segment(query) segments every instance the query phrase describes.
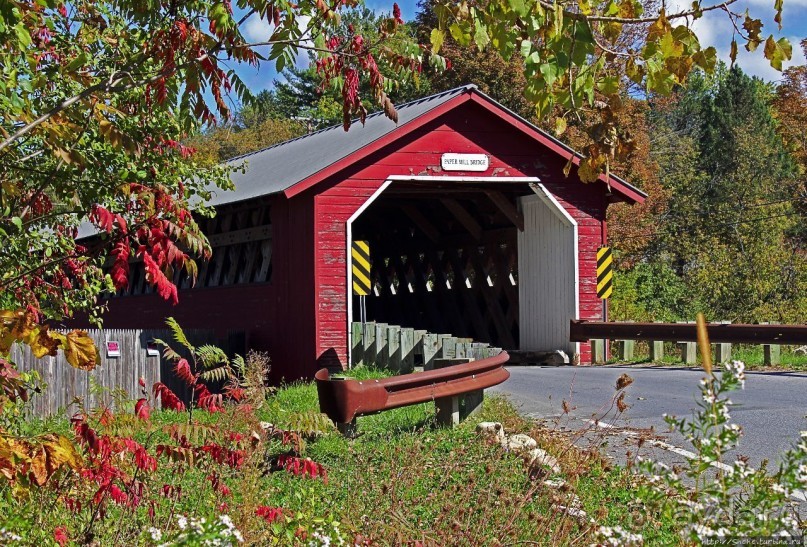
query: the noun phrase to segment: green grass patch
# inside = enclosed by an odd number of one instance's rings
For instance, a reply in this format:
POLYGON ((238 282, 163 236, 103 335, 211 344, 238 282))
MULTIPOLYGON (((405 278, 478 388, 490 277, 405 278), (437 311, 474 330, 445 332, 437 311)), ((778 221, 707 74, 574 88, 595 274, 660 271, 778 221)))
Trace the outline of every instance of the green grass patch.
MULTIPOLYGON (((296 476, 270 464, 290 448, 276 439, 262 442, 240 470, 203 464, 170 464, 162 459, 144 494, 157 493, 153 517, 143 505, 132 510, 108 503, 104 517, 93 525, 91 536, 86 536, 87 512, 82 518, 66 509, 56 484, 34 491, 27 499, 18 498, 7 488, 0 486, 0 514, 6 515, 5 528, 25 537, 23 544, 52 543, 54 526, 65 525, 76 544, 90 540, 96 544, 151 544, 146 531, 153 525, 168 534, 177 532, 177 515, 204 517, 211 523, 222 513, 229 514, 249 545, 308 544, 299 530, 334 529, 350 544, 367 540, 374 545, 405 545, 419 541, 427 545, 566 544, 571 541, 592 544, 597 525, 619 525, 640 531, 651 544, 668 544, 675 536, 670 526, 635 508, 630 474, 626 470, 610 467, 596 454, 575 449, 564 435, 525 419, 503 397, 486 398, 482 412, 453 429, 436 427, 434 403, 419 404, 357 419, 359 437, 347 440, 331 426, 305 441, 301 453, 327 469, 327 479, 296 476), (528 433, 560 461, 562 472, 556 476, 527 468, 522 458, 477 435, 474 428, 479 421, 500 421, 508 433, 528 433), (281 507, 288 519, 269 524, 254 514, 259 506, 281 507), (162 484, 181 486, 183 494, 173 500, 159 493, 162 484), (559 508, 577 505, 588 513, 597 524, 559 508), (212 488, 213 474, 231 491, 226 496, 212 488), (543 484, 549 478, 565 480, 565 487, 555 488, 543 484)), ((186 428, 195 445, 236 431, 247 436, 264 422, 291 429, 318 414, 316 387, 311 383, 294 383, 272 393, 260 408, 251 410, 235 406, 222 413, 193 412, 195 425, 187 427, 188 414, 169 411, 153 411, 150 426, 126 418, 110 429, 137 440, 154 453, 156 445, 169 442, 171 428, 186 428)), ((29 422, 29 434, 55 429, 68 431, 67 421, 29 422)), ((384 376, 376 371, 361 370, 350 373, 365 380, 384 376)))

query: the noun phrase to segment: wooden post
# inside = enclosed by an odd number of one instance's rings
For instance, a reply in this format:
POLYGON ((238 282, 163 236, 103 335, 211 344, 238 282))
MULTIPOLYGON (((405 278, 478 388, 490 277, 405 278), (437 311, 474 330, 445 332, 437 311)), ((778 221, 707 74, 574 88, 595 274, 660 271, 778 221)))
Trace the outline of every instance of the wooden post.
POLYGON ((439 340, 438 335, 431 333, 424 333, 422 345, 423 345, 423 356, 424 370, 432 370, 434 367, 434 361, 440 349, 439 340))
MULTIPOLYGON (((683 363, 692 365, 697 363, 697 346, 696 342, 679 342, 678 345, 680 351, 681 359, 683 363)), ((680 323, 684 324, 689 323, 694 323, 693 321, 685 322, 681 321, 680 323)))
POLYGON ((376 336, 376 324, 373 322, 368 322, 363 325, 363 363, 365 366, 374 365, 377 363, 377 347, 375 342, 376 336))
POLYGON ((633 359, 635 343, 635 341, 631 340, 616 340, 618 356, 620 360, 625 361, 633 359))
MULTIPOLYGON (((478 411, 481 406, 483 395, 483 390, 478 390, 468 394, 435 399, 436 417, 437 425, 441 427, 453 427, 459 424, 461 420, 469 415, 478 411)), ((472 359, 443 359, 434 359, 434 366, 436 369, 459 364, 469 363, 472 359)))
POLYGON ((678 344, 680 352, 681 357, 681 361, 686 364, 697 364, 697 346, 695 342, 680 342, 678 344))
POLYGON ((355 367, 359 367, 364 365, 363 325, 359 322, 353 322, 351 326, 352 349, 351 354, 351 366, 355 367))
POLYGON ((605 340, 601 339, 593 339, 591 341, 593 361, 596 364, 602 364, 606 362, 605 355, 605 340))
POLYGON ((442 358, 447 359, 452 359, 457 357, 456 353, 457 343, 457 339, 453 337, 448 336, 443 339, 441 335, 442 341, 442 358))
POLYGON ((766 366, 770 366, 779 365, 781 361, 781 345, 776 345, 764 344, 763 347, 763 362, 766 366))
POLYGON ((387 329, 388 333, 387 344, 387 367, 391 372, 400 373, 401 369, 400 333, 401 329, 399 326, 389 326, 387 329))
POLYGON ((663 360, 664 354, 664 341, 650 341, 650 360, 653 362, 658 362, 663 360))
MULTIPOLYGON (((767 366, 775 366, 780 364, 781 360, 781 346, 772 344, 763 344, 763 364, 767 366)), ((771 324, 768 322, 763 322, 759 324, 771 324)))
MULTIPOLYGON (((717 364, 721 364, 727 362, 731 360, 731 355, 732 345, 729 343, 717 343, 715 350, 715 360, 717 364)), ((730 324, 730 321, 721 321, 721 324, 730 324)))
POLYGON ((401 328, 401 343, 400 347, 401 355, 401 372, 406 373, 412 372, 414 369, 414 329, 410 328, 401 328))
POLYGON ((388 347, 388 323, 376 323, 376 334, 375 338, 376 346, 376 355, 375 364, 380 368, 387 368, 388 364, 388 347))

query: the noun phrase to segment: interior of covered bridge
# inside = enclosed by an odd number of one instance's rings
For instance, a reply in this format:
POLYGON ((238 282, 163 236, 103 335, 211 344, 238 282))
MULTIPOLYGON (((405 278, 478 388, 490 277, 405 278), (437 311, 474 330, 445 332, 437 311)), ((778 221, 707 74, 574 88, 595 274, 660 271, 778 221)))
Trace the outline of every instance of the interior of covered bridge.
MULTIPOLYGON (((366 320, 469 338, 507 349, 519 349, 519 286, 517 235, 524 222, 517 199, 534 193, 527 182, 466 182, 429 180, 425 181, 395 181, 352 223, 352 239, 369 242, 371 262, 371 294, 366 297, 366 320)), ((354 321, 359 319, 360 298, 353 295, 354 321)))

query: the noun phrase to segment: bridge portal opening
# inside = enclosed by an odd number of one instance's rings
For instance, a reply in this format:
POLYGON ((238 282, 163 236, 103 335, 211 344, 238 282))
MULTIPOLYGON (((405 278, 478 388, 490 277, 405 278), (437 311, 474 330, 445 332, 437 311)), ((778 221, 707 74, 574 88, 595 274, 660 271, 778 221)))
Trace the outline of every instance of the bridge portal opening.
MULTIPOLYGON (((370 260, 369 293, 365 298, 366 320, 472 339, 509 350, 574 351, 568 340, 568 320, 577 317, 577 266, 576 223, 535 179, 452 179, 445 177, 422 177, 392 181, 350 222, 350 243, 367 242, 370 260)), ((360 321, 361 301, 352 288, 353 279, 349 276, 351 321, 360 321)))

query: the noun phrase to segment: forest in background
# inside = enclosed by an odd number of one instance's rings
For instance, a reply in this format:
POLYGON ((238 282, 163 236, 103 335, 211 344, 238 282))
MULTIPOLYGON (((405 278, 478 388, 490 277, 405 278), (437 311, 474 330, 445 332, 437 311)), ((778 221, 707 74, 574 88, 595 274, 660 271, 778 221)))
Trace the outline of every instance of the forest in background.
MULTIPOLYGON (((650 195, 645 204, 632 207, 619 205, 609 208, 609 236, 616 260, 615 291, 610 303, 611 319, 671 321, 690 319, 700 310, 711 320, 802 323, 807 312, 807 66, 789 68, 778 83, 767 83, 744 74, 739 68, 722 65, 711 76, 695 71, 686 85, 667 97, 655 97, 629 88, 622 98, 622 107, 615 112, 633 150, 614 171, 650 195)), ((337 84, 322 89, 313 59, 307 69, 288 68, 270 90, 264 90, 239 109, 232 122, 190 140, 207 162, 217 163, 342 121, 342 97, 337 84)), ((525 82, 519 54, 508 61, 489 49, 481 52, 448 38, 441 48, 450 68, 440 73, 425 67, 419 76, 387 92, 396 104, 468 83, 476 83, 481 90, 530 121, 539 123, 524 94, 525 82)), ((584 147, 589 121, 572 115, 567 123, 544 128, 577 149, 584 147)), ((435 19, 428 4, 422 2, 418 16, 408 30, 420 40, 426 41, 435 19)), ((371 38, 379 18, 367 9, 346 16, 344 23, 359 26, 371 38)), ((807 52, 807 38, 800 44, 807 52)))

